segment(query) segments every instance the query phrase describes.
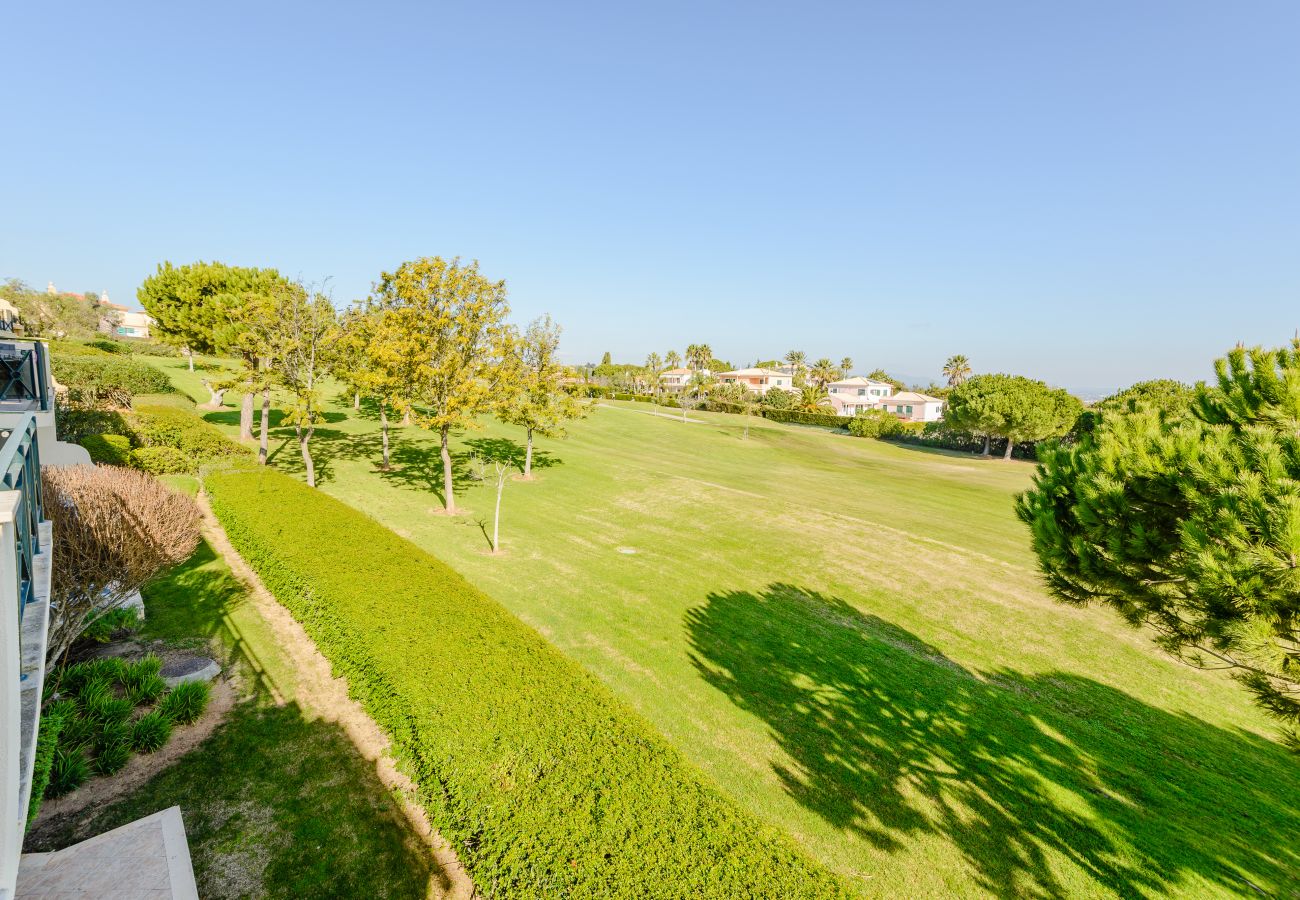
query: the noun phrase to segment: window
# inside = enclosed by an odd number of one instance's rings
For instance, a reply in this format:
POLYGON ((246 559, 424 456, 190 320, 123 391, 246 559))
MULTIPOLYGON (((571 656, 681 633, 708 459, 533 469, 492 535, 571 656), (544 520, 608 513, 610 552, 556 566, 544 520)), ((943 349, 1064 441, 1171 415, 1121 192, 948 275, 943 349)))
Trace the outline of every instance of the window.
POLYGON ((913 407, 911 405, 907 405, 909 406, 906 406, 906 413, 910 415, 913 411, 913 407))
POLYGON ((867 390, 860 388, 857 391, 858 396, 865 396, 867 390))
POLYGON ((832 395, 838 393, 838 389, 835 387, 831 387, 829 391, 832 395))

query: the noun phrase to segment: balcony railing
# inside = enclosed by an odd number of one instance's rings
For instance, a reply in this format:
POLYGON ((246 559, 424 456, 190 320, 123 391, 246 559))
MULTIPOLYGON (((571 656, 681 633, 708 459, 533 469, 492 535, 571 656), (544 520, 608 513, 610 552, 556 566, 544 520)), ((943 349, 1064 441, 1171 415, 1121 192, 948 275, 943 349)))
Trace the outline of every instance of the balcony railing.
POLYGON ((0 429, 0 490, 16 492, 17 496, 13 511, 13 535, 18 593, 18 619, 21 623, 24 608, 31 598, 34 569, 34 556, 41 551, 39 527, 44 518, 43 501, 36 417, 29 411, 17 425, 0 429))
POLYGON ((0 412, 37 410, 46 411, 50 409, 50 386, 47 382, 46 348, 42 342, 0 341, 0 412))

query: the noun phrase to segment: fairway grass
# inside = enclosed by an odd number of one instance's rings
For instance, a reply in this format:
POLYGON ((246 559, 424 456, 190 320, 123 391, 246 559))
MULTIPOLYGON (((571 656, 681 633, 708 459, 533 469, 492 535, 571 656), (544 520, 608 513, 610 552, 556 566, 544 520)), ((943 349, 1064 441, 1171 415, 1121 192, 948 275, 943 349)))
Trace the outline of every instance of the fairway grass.
MULTIPOLYGON (((827 865, 848 876, 864 896, 1210 896, 1286 894, 1300 888, 1300 764, 1277 743, 1270 724, 1223 673, 1202 673, 1171 661, 1105 611, 1066 607, 1047 598, 1012 507, 1014 494, 1029 485, 1030 464, 987 461, 756 420, 743 440, 740 417, 692 412, 695 423, 654 415, 646 404, 607 404, 571 427, 568 440, 539 440, 535 482, 507 482, 502 505, 502 555, 488 554, 495 486, 468 481, 468 455, 518 459, 522 434, 494 423, 456 439, 462 515, 442 517, 436 437, 413 428, 393 429, 393 472, 379 472, 378 422, 341 402, 313 440, 321 489, 348 502, 452 565, 624 697, 726 792, 759 817, 780 825, 827 865)), ((301 474, 290 430, 273 431, 273 464, 301 474)), ((190 376, 176 359, 159 362, 180 383, 190 376)), ((233 432, 234 408, 207 417, 233 432)))

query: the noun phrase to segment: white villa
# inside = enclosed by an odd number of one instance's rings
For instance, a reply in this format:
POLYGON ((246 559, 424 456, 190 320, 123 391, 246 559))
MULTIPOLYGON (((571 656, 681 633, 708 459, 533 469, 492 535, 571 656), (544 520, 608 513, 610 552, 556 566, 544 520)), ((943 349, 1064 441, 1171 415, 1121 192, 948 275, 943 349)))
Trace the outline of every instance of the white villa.
MULTIPOLYGON (((679 367, 664 371, 660 376, 660 383, 662 388, 667 390, 680 391, 687 387, 695 373, 692 369, 679 367)), ((708 377, 710 373, 707 369, 700 372, 701 376, 708 377)))
POLYGON ((876 407, 877 403, 892 394, 893 386, 886 382, 882 382, 861 376, 853 376, 829 383, 827 388, 832 406, 839 415, 851 417, 876 407))
POLYGON ((751 391, 762 397, 771 389, 794 390, 792 376, 788 373, 773 369, 761 368, 747 368, 717 374, 717 379, 720 383, 744 385, 751 391))
POLYGON ((931 422, 943 420, 944 400, 932 396, 912 391, 903 391, 884 398, 874 407, 895 415, 903 421, 914 422, 931 422))

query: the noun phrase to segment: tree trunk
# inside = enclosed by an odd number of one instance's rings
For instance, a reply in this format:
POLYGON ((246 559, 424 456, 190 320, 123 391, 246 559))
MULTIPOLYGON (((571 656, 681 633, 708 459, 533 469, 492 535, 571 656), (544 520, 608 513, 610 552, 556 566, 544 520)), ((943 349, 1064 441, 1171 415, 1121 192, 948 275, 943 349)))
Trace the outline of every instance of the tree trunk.
POLYGON ((263 388, 262 397, 258 460, 259 465, 266 465, 268 460, 270 417, 270 387, 263 388))
POLYGON ((409 407, 404 413, 401 423, 401 427, 409 427, 412 423, 412 415, 409 407))
POLYGON ((499 544, 499 521, 501 500, 505 481, 505 477, 504 472, 498 475, 497 486, 497 493, 494 514, 494 522, 492 542, 492 547, 493 553, 498 552, 499 544))
POLYGON ((361 400, 359 391, 354 391, 353 406, 354 410, 360 410, 361 406, 361 400))
POLYGON ((193 354, 187 346, 182 352, 187 358, 189 371, 192 372, 195 370, 194 363, 193 354))
POLYGON ((991 455, 991 436, 987 434, 984 437, 984 447, 981 455, 987 457, 991 455))
POLYGON ((531 470, 533 455, 533 430, 530 426, 526 431, 527 436, 526 443, 526 453, 524 475, 525 479, 531 479, 531 470))
POLYGON ((381 424, 382 444, 382 468, 387 471, 390 468, 389 453, 389 424, 386 412, 386 403, 381 400, 379 406, 381 424))
POLYGON ((314 465, 309 448, 309 443, 313 428, 304 429, 296 425, 296 430, 301 454, 305 468, 308 487, 316 487, 314 465))
POLYGON ((215 388, 209 383, 205 381, 205 386, 209 391, 211 395, 209 406, 212 409, 221 409, 224 401, 224 394, 227 388, 215 388))
POLYGON ((253 393, 251 377, 245 386, 243 402, 239 404, 239 441, 252 441, 252 413, 253 393))
POLYGON ((1003 458, 1004 461, 1008 461, 1012 459, 1012 454, 1014 447, 1014 441, 1010 438, 1008 438, 1006 449, 1003 458))
POLYGON ((446 513, 455 514, 454 484, 452 470, 452 461, 449 446, 449 432, 451 428, 447 425, 443 425, 440 430, 441 434, 441 453, 444 475, 444 495, 445 499, 444 506, 446 513))

